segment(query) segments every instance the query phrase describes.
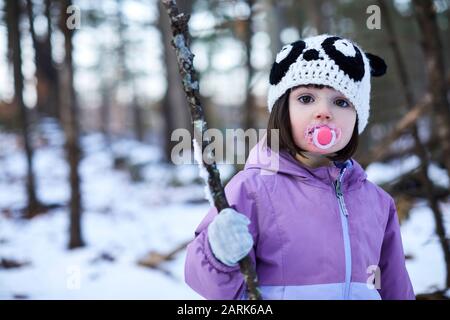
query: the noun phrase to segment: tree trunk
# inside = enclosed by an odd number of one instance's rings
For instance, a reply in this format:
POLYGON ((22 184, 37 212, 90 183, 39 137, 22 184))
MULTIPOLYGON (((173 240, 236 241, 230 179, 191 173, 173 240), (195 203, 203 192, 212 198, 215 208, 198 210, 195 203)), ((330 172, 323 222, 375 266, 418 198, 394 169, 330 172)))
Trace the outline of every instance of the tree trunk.
POLYGON ((80 178, 78 170, 81 156, 81 152, 79 142, 79 124, 78 120, 79 112, 77 104, 73 81, 74 77, 74 71, 72 55, 73 49, 72 40, 74 31, 66 23, 69 17, 66 9, 72 4, 72 0, 61 0, 60 27, 64 37, 65 56, 61 76, 61 106, 63 125, 66 137, 66 152, 70 168, 70 181, 71 191, 70 208, 69 241, 68 248, 71 249, 84 246, 81 227, 81 222, 82 208, 81 201, 80 178))
MULTIPOLYGON (((253 33, 252 29, 253 23, 254 0, 246 0, 250 12, 248 17, 245 23, 243 38, 243 42, 245 47, 246 59, 246 66, 247 74, 245 98, 243 109, 244 113, 243 122, 242 126, 244 130, 252 129, 256 129, 257 119, 257 112, 255 104, 255 99, 252 93, 251 83, 255 73, 254 69, 251 62, 252 45, 251 41, 253 33)), ((245 147, 244 152, 245 152, 244 157, 247 158, 249 154, 251 146, 250 145, 250 141, 243 141, 245 147)), ((236 166, 236 170, 240 170, 240 166, 236 166)))
POLYGON ((284 28, 288 27, 286 20, 286 11, 285 6, 282 2, 275 0, 266 0, 266 4, 268 12, 267 25, 267 31, 270 37, 270 47, 274 61, 276 55, 281 49, 283 45, 280 36, 281 33, 284 28))
POLYGON ((127 106, 129 110, 127 113, 131 119, 130 124, 135 138, 140 141, 143 141, 144 129, 144 125, 139 104, 138 103, 137 94, 135 86, 134 76, 127 65, 127 61, 128 41, 126 37, 127 24, 124 19, 123 10, 124 10, 123 6, 124 2, 123 0, 118 0, 117 21, 117 32, 119 41, 118 52, 119 79, 122 83, 130 88, 132 92, 132 99, 127 106))
POLYGON ((254 98, 251 92, 251 82, 254 76, 254 69, 251 63, 251 56, 252 48, 251 39, 253 34, 252 30, 253 22, 253 10, 254 0, 248 0, 246 1, 250 11, 249 15, 245 23, 245 28, 244 41, 246 56, 247 81, 246 86, 246 98, 244 104, 244 130, 255 128, 256 122, 256 113, 254 104, 255 104, 254 98))
MULTIPOLYGON (((434 216, 436 225, 436 232, 439 238, 441 244, 446 265, 446 288, 450 288, 450 249, 448 240, 446 238, 446 232, 441 209, 440 209, 438 200, 435 193, 433 183, 428 175, 428 170, 430 163, 428 156, 428 152, 420 140, 418 132, 417 121, 412 128, 412 134, 415 141, 416 150, 415 150, 421 161, 420 166, 420 177, 425 190, 427 199, 434 216)), ((396 37, 395 30, 392 25, 384 0, 379 0, 378 2, 385 16, 385 21, 388 32, 390 36, 389 42, 393 51, 396 64, 398 69, 403 92, 408 107, 412 109, 413 103, 413 96, 404 61, 401 56, 400 49, 398 45, 398 38, 396 37)))
POLYGON ((19 1, 15 0, 6 0, 8 36, 10 50, 13 65, 14 79, 15 104, 20 108, 20 116, 27 166, 27 181, 26 185, 28 201, 25 217, 30 218, 37 214, 40 206, 36 194, 36 187, 33 169, 33 151, 30 139, 29 116, 29 112, 24 103, 23 96, 24 80, 22 70, 21 45, 20 41, 21 37, 20 32, 20 21, 21 11, 19 1))
POLYGON ((442 161, 450 178, 450 110, 449 103, 447 99, 446 78, 446 74, 444 65, 441 42, 439 38, 439 29, 437 25, 435 8, 432 0, 413 0, 416 17, 423 37, 422 44, 425 56, 425 62, 426 72, 428 76, 428 85, 432 98, 433 114, 435 118, 435 124, 436 132, 442 144, 442 161))
POLYGON ((135 137, 138 141, 143 142, 144 140, 144 134, 145 132, 143 120, 143 113, 140 105, 138 100, 136 96, 136 94, 134 94, 132 103, 133 121, 134 125, 133 125, 135 137))
POLYGON ((105 139, 105 143, 108 148, 111 146, 110 119, 111 107, 112 100, 111 97, 113 91, 112 86, 109 79, 103 79, 101 87, 101 94, 100 117, 100 129, 103 134, 105 139))
POLYGON ((312 1, 306 1, 307 8, 310 18, 310 22, 312 26, 316 29, 318 34, 321 34, 327 32, 322 11, 322 0, 316 0, 312 1))
POLYGON ((58 109, 58 99, 57 72, 52 59, 51 33, 50 0, 45 0, 45 15, 47 19, 47 34, 43 37, 38 37, 35 32, 34 25, 34 17, 32 0, 26 0, 27 6, 27 14, 30 28, 30 32, 35 53, 34 57, 36 69, 35 73, 36 77, 37 105, 37 111, 41 114, 57 118, 59 118, 58 109))
MULTIPOLYGON (((167 162, 170 162, 172 149, 179 141, 171 141, 172 132, 176 129, 182 128, 187 129, 193 138, 193 132, 190 123, 190 117, 188 111, 189 110, 186 99, 177 65, 177 61, 170 42, 172 38, 169 21, 167 15, 165 14, 161 3, 159 3, 159 27, 163 40, 164 64, 166 68, 167 88, 166 93, 163 99, 162 108, 165 121, 165 133, 164 137, 165 147, 165 157, 167 162)), ((183 12, 190 14, 192 5, 191 1, 179 2, 183 12)))

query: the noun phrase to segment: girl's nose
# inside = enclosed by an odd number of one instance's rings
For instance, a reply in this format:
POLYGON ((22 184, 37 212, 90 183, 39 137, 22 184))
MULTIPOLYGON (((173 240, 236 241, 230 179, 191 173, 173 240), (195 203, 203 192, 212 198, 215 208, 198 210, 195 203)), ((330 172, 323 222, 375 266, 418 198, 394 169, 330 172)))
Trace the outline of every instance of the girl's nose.
POLYGON ((331 120, 332 118, 332 116, 330 112, 326 110, 320 110, 322 111, 318 111, 315 115, 315 119, 320 120, 331 120))

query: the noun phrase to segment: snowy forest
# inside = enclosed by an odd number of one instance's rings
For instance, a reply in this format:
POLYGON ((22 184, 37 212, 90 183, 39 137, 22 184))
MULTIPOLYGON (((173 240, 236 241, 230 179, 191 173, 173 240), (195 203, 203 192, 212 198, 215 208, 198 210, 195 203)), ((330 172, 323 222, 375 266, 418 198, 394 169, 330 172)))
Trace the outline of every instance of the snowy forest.
MULTIPOLYGON (((204 299, 185 283, 184 267, 187 245, 194 237, 194 231, 210 208, 201 169, 195 161, 173 162, 173 153, 179 143, 177 128, 194 135, 194 128, 172 41, 172 30, 168 12, 161 0, 0 0, 0 299, 204 299)), ((384 77, 372 81, 370 123, 360 138, 355 158, 366 171, 368 178, 393 196, 397 208, 407 267, 417 299, 450 299, 450 66, 450 0, 177 0, 178 10, 191 16, 188 23, 194 67, 199 80, 199 97, 208 127, 223 132, 227 129, 266 129, 268 120, 267 97, 270 69, 277 52, 286 44, 302 38, 323 33, 334 34, 353 39, 368 51, 384 57, 389 70, 384 77)), ((245 166, 241 163, 216 160, 223 186, 245 166)), ((246 158, 251 147, 244 139, 237 139, 237 150, 227 144, 226 150, 246 158)))

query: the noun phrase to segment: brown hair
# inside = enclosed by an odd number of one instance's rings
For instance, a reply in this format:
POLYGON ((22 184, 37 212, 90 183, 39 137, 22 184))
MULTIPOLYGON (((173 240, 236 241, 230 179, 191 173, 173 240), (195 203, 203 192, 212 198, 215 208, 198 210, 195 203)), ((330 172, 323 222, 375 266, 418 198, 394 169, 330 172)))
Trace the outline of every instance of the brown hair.
MULTIPOLYGON (((287 91, 275 102, 270 115, 267 128, 267 146, 271 148, 271 137, 270 130, 275 129, 279 129, 279 150, 287 150, 294 158, 297 153, 307 158, 307 156, 302 152, 306 152, 296 145, 293 139, 290 119, 289 106, 289 96, 291 91, 296 88, 292 88, 287 91)), ((351 158, 354 153, 356 152, 358 144, 358 116, 356 116, 356 121, 352 136, 349 142, 345 147, 338 151, 332 156, 327 156, 325 157, 332 161, 345 161, 351 158)), ((312 87, 320 89, 325 87, 332 88, 324 85, 317 85, 308 85, 305 87, 312 87)))

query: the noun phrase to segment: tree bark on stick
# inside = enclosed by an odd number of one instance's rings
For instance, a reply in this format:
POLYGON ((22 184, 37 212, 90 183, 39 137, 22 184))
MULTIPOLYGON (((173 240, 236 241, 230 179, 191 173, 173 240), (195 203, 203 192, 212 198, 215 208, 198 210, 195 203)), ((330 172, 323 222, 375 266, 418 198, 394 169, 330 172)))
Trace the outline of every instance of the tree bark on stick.
MULTIPOLYGON (((428 170, 430 163, 428 156, 428 152, 419 137, 416 121, 412 127, 412 135, 415 141, 416 153, 419 157, 421 161, 420 166, 420 178, 425 188, 426 195, 429 205, 432 210, 435 219, 436 227, 436 232, 439 238, 442 248, 446 265, 446 288, 450 288, 450 250, 449 243, 446 237, 446 232, 442 212, 434 192, 434 186, 428 174, 428 170)), ((413 105, 413 97, 409 80, 404 62, 402 58, 396 35, 395 30, 391 22, 387 7, 384 0, 378 0, 381 10, 384 11, 384 20, 389 35, 389 43, 392 49, 399 73, 400 81, 407 105, 411 108, 413 105)))
MULTIPOLYGON (((203 108, 200 102, 199 95, 199 81, 193 65, 193 55, 189 48, 190 40, 188 29, 188 23, 189 17, 179 11, 175 0, 162 0, 170 19, 173 37, 172 44, 176 53, 179 70, 182 77, 183 87, 186 94, 194 127, 194 135, 201 139, 195 139, 194 143, 201 143, 201 148, 199 148, 202 152, 209 143, 209 141, 204 134, 207 128, 204 118, 203 108)), ((203 164, 208 173, 208 185, 216 207, 219 212, 224 209, 229 207, 222 184, 221 184, 219 172, 211 153, 206 153, 206 158, 202 156, 203 164)), ((239 262, 241 271, 247 284, 249 299, 254 300, 262 299, 258 287, 257 275, 252 265, 251 259, 248 255, 239 262)))

